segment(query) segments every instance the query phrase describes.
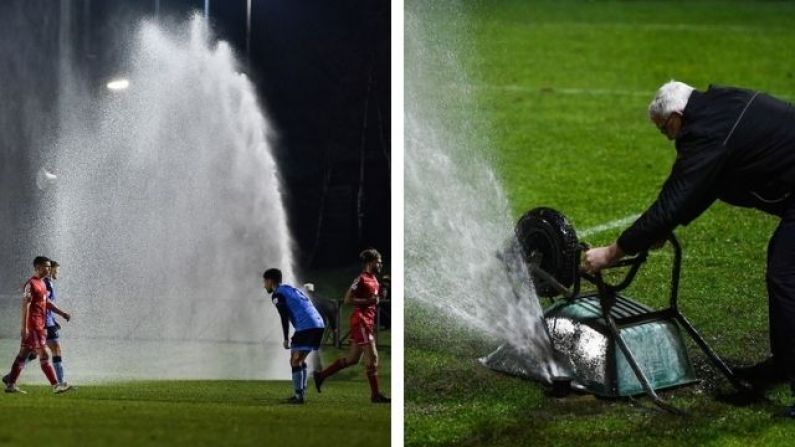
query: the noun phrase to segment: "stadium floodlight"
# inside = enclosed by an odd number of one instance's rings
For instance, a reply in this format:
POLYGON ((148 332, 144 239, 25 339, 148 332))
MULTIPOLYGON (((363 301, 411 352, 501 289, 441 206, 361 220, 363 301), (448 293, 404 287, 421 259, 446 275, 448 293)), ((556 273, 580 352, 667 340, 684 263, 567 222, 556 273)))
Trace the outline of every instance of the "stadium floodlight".
POLYGON ((116 79, 111 81, 106 84, 107 88, 114 91, 127 89, 129 86, 129 81, 126 79, 121 78, 123 79, 116 79))

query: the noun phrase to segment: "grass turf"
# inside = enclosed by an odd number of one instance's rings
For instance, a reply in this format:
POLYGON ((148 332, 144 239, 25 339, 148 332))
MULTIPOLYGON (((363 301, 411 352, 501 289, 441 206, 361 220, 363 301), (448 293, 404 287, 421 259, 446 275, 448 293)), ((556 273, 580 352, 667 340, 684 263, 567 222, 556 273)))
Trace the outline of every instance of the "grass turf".
MULTIPOLYGON (((0 395, 0 446, 43 445, 81 446, 98 445, 130 446, 151 445, 187 446, 210 445, 242 446, 249 445, 325 446, 338 442, 348 445, 390 445, 390 405, 374 405, 369 402, 369 389, 361 365, 343 371, 325 383, 322 394, 316 394, 312 380, 309 381, 308 402, 302 406, 293 406, 282 403, 292 393, 289 381, 166 381, 121 383, 81 386, 75 391, 55 396, 47 386, 22 386, 28 394, 0 395)), ((382 349, 382 388, 389 391, 389 350, 382 349)), ((329 360, 343 352, 327 348, 324 357, 329 360)))
MULTIPOLYGON (((448 34, 450 46, 467 75, 465 90, 451 82, 435 93, 449 97, 466 90, 471 95, 461 110, 449 109, 451 116, 466 119, 466 126, 487 143, 483 151, 502 180, 515 218, 535 206, 553 206, 568 215, 579 230, 643 211, 656 195, 675 157, 672 147, 647 120, 646 107, 657 86, 673 77, 704 89, 711 83, 760 89, 785 98, 795 98, 795 61, 789 56, 795 43, 794 4, 767 2, 626 2, 516 2, 464 2, 454 9, 407 1, 407 10, 422 13, 438 35, 448 34)), ((773 416, 789 400, 787 387, 777 386, 768 395, 769 401, 741 407, 717 399, 727 387, 691 387, 663 394, 665 398, 690 411, 691 417, 679 418, 643 410, 641 406, 580 396, 559 401, 545 396, 538 385, 487 371, 474 361, 493 348, 462 328, 453 333, 429 329, 440 318, 410 303, 406 313, 406 445, 575 445, 701 444, 724 445, 785 445, 795 436, 795 423, 773 416)), ((751 364, 767 354, 767 309, 764 279, 766 245, 777 221, 760 213, 716 204, 696 222, 677 232, 685 250, 680 302, 684 312, 718 352, 733 363, 751 364)), ((651 305, 665 305, 670 253, 656 252, 628 293, 651 305)), ((592 245, 612 242, 620 228, 587 238, 592 245)), ((702 376, 717 380, 698 354, 694 356, 702 376)))

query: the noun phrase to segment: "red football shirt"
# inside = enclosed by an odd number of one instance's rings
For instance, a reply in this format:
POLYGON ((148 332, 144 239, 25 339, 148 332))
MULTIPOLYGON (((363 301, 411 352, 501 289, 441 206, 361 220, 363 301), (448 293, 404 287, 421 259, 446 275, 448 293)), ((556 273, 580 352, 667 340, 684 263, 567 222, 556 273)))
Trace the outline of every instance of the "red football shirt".
POLYGON ((44 281, 40 278, 34 276, 27 281, 24 288, 24 294, 26 298, 30 297, 31 300, 28 312, 28 322, 27 320, 28 329, 34 329, 43 330, 45 327, 47 300, 47 296, 48 292, 44 281))
MULTIPOLYGON (((368 299, 373 297, 378 294, 380 285, 375 275, 371 273, 363 272, 356 278, 351 287, 353 297, 363 299, 368 299)), ((376 305, 374 305, 355 306, 351 318, 351 326, 363 321, 368 327, 374 324, 376 313, 376 305)))

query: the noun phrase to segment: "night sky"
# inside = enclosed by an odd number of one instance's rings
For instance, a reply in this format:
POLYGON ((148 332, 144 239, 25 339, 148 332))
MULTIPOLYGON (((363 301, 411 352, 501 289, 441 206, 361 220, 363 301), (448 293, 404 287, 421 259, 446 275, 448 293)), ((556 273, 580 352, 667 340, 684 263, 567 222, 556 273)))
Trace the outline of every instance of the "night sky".
MULTIPOLYGON (((288 206, 291 223, 304 263, 319 266, 351 263, 362 247, 375 246, 388 255, 390 238, 390 5, 388 1, 333 1, 316 0, 312 1, 252 1, 250 73, 259 87, 268 112, 279 134, 276 146, 283 176, 289 191, 288 206), (357 198, 362 154, 364 158, 364 191, 361 233, 357 223, 357 198), (322 224, 318 238, 318 218, 322 213, 322 224), (321 203, 324 189, 326 193, 325 203, 321 203)), ((245 51, 245 25, 245 4, 245 0, 218 2, 210 4, 210 15, 219 34, 241 50, 245 51)))

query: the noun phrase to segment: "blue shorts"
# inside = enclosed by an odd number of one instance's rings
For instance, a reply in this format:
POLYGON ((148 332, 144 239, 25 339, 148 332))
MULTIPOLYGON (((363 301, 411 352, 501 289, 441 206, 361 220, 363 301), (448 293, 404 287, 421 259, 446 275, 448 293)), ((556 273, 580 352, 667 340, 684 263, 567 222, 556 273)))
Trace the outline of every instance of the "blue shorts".
POLYGON ((55 341, 59 340, 59 335, 58 330, 60 329, 59 326, 48 326, 45 328, 47 333, 46 340, 49 341, 55 341))
POLYGON ((319 349, 321 344, 325 328, 314 328, 295 332, 293 335, 291 342, 291 351, 314 351, 319 349))

